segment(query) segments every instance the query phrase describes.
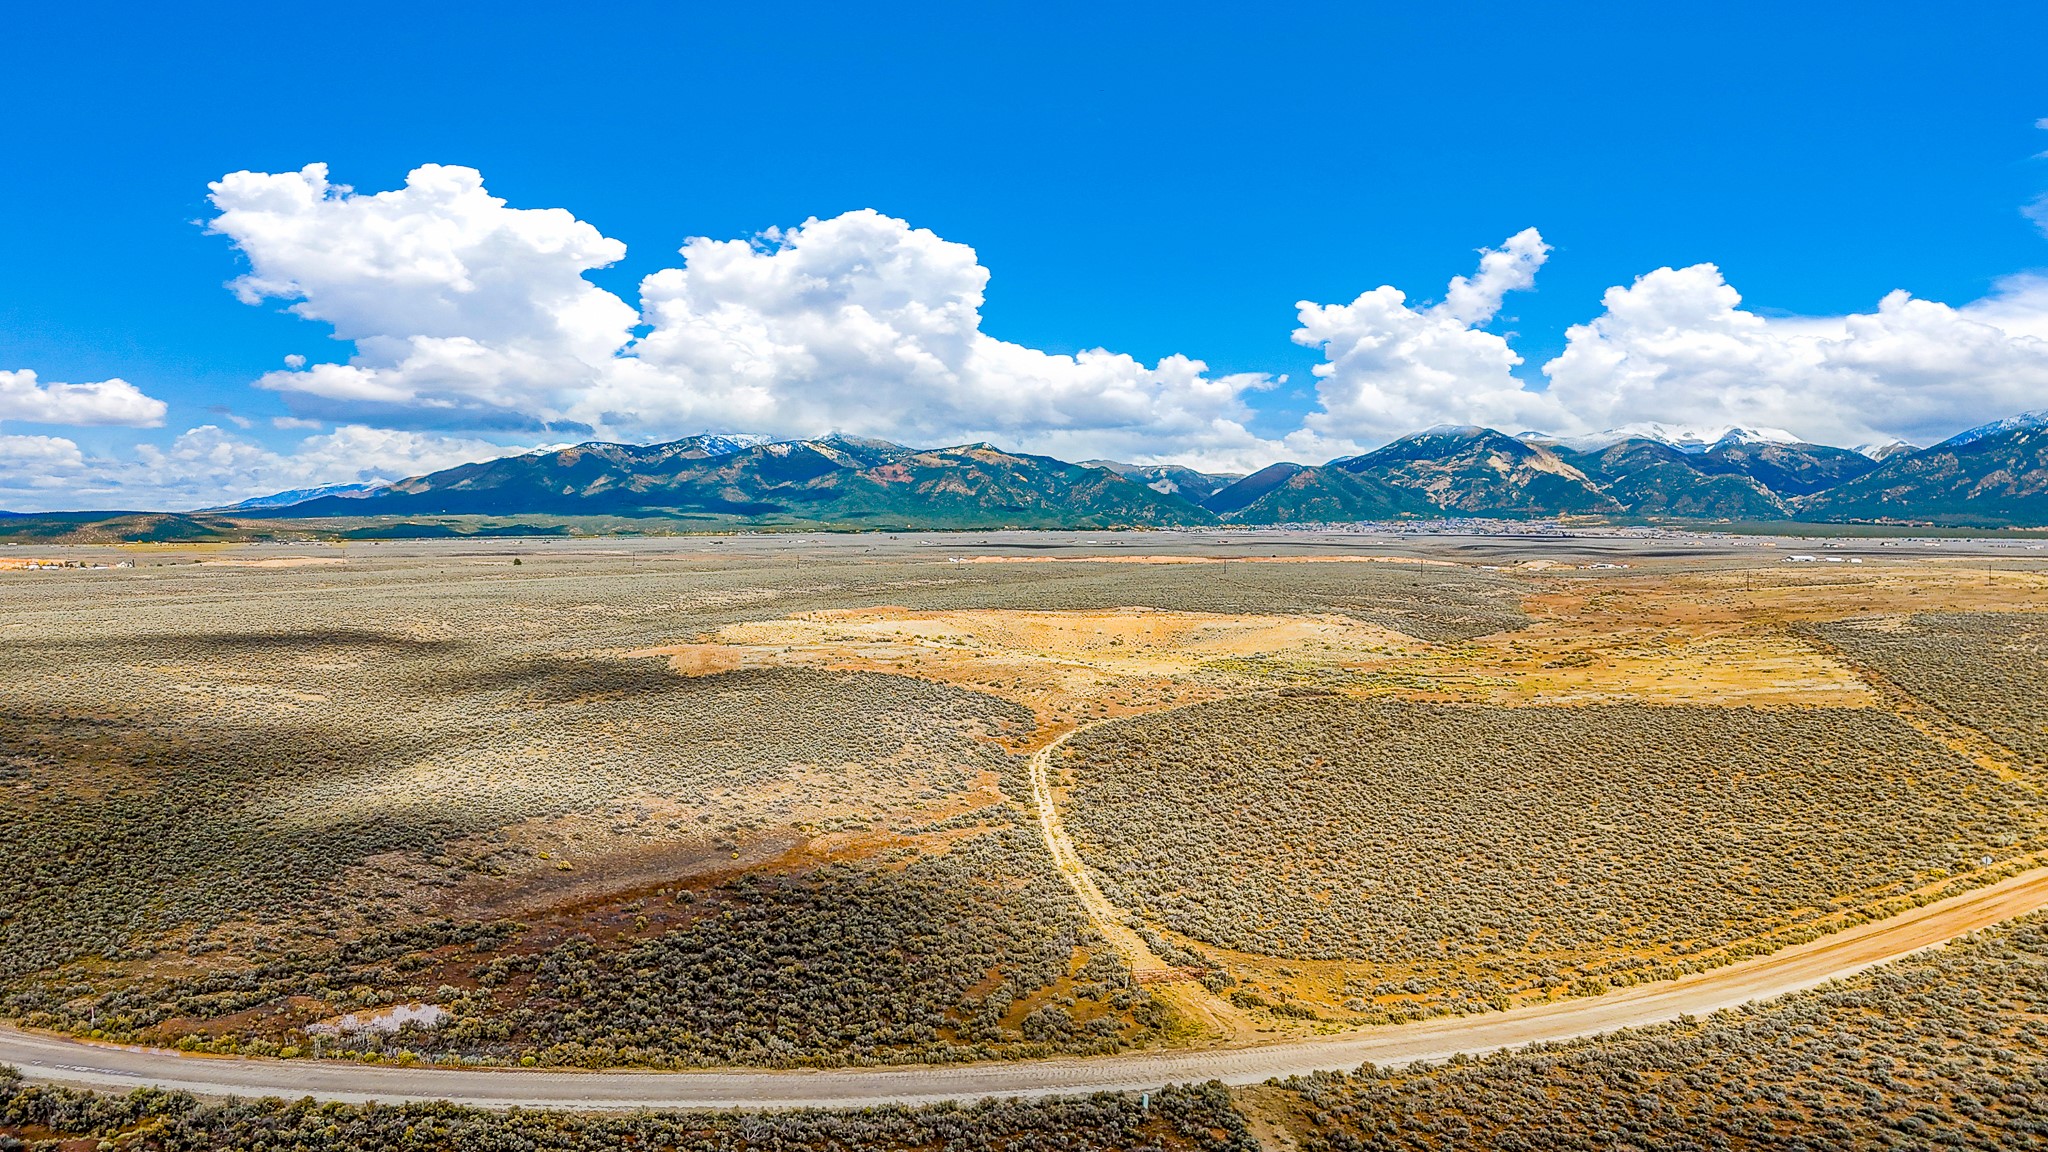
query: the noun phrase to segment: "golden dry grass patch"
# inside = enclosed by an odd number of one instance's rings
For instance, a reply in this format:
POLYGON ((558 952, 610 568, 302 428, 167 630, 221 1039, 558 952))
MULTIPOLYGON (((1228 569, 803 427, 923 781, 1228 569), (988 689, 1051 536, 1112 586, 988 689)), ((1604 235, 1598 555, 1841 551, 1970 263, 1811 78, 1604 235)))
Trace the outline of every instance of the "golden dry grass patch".
POLYGON ((1336 615, 1234 615, 1132 608, 1097 611, 960 610, 918 611, 890 607, 832 611, 727 626, 698 643, 642 650, 628 655, 665 658, 685 676, 780 664, 880 671, 944 681, 1030 706, 1045 731, 1032 746, 1088 719, 1149 712, 1293 681, 1313 681, 1365 694, 1505 704, 1563 705, 1615 701, 1742 706, 1865 707, 1875 696, 1854 670, 1788 633, 1781 624, 1727 612, 1664 576, 1652 576, 1627 586, 1604 583, 1594 590, 1533 590, 1526 602, 1532 625, 1463 644, 1438 644, 1336 615))
POLYGON ((700 643, 637 650, 627 656, 666 658, 677 672, 691 676, 755 666, 800 665, 839 670, 878 671, 942 681, 1024 704, 1038 719, 1040 730, 1017 747, 1028 751, 1086 720, 1154 711, 1268 685, 1257 675, 1233 669, 1233 661, 1289 657, 1322 667, 1363 668, 1413 658, 1430 648, 1422 640, 1337 615, 1234 615, 1139 608, 1081 611, 990 610, 923 611, 883 607, 813 612, 780 619, 728 625, 700 643))
POLYGON ((1972 568, 1964 564, 1914 560, 1826 568, 1765 566, 1704 572, 1652 571, 1591 581, 1558 581, 1523 598, 1531 626, 1441 651, 1435 663, 1445 672, 1499 681, 1456 698, 1502 704, 1568 704, 1619 701, 1771 707, 1879 707, 1880 697, 1861 672, 1791 633, 1792 625, 1873 614, 1899 616, 1928 611, 1991 611, 2048 605, 2048 575, 2033 571, 1972 568))

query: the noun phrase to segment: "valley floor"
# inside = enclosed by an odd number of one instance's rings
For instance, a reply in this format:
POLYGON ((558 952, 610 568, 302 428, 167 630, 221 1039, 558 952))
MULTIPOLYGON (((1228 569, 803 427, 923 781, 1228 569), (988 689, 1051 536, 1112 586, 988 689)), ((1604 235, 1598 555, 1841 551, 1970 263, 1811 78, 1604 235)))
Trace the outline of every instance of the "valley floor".
POLYGON ((2027 540, 1796 539, 1602 529, 1559 533, 1022 533, 68 549, 69 566, 0 571, 0 1017, 0 1056, 38 1083, 573 1108, 842 1106, 1132 1090, 1199 1078, 1234 1084, 1534 1044, 1696 1016, 1837 979, 2048 904, 2048 556, 2027 540))

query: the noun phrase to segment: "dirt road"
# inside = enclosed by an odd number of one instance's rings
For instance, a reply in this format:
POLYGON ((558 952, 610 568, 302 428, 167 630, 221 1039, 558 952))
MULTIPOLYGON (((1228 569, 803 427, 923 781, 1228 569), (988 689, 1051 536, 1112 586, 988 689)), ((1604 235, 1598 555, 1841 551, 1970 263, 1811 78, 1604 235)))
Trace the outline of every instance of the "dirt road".
POLYGON ((475 1105, 599 1109, 710 1107, 837 1107, 1153 1089, 1167 1083, 1215 1079, 1238 1084, 1321 1070, 1350 1069, 1365 1061, 1389 1065, 1577 1037, 1694 1015, 1815 986, 2048 905, 2048 867, 1966 894, 1744 963, 1670 982, 1505 1012, 1265 1045, 1141 1053, 1097 1058, 815 1072, 731 1071, 688 1073, 420 1069, 319 1062, 196 1058, 163 1051, 103 1046, 0 1028, 0 1063, 17 1064, 30 1079, 119 1091, 147 1085, 211 1095, 273 1095, 361 1102, 442 1099, 475 1105))
POLYGON ((1030 757, 1029 770, 1033 804, 1037 812, 1042 839, 1058 870, 1075 893, 1094 928, 1120 952, 1135 975, 1168 971, 1168 966, 1125 924, 1123 914, 1108 900, 1090 876, 1067 835, 1058 812, 1050 779, 1050 762, 1053 755, 1074 736, 1107 722, 1100 721, 1066 732, 1030 757))

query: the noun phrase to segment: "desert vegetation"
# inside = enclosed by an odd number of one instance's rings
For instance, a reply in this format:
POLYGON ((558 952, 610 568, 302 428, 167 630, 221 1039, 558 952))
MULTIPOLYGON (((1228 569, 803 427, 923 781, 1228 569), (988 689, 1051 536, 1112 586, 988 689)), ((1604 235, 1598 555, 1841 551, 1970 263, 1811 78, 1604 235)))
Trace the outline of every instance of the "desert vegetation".
MULTIPOLYGON (((1514 696, 1487 653, 1508 651, 1550 692, 1563 584, 1556 577, 1464 564, 1282 558, 1213 562, 1236 544, 1192 537, 1157 564, 1041 558, 1034 540, 931 537, 911 541, 495 542, 135 553, 139 566, 0 576, 0 1018, 212 1052, 310 1056, 315 1024, 404 1004, 433 1005, 436 1026, 320 1035, 321 1055, 569 1066, 815 1066, 1088 1053, 1189 1039, 1197 1017, 1308 1029, 1597 991, 1711 964, 1982 875, 2042 845, 2030 780, 1982 769, 1849 693, 1829 712, 1691 707, 1504 708, 1442 701, 1514 696), (1116 907, 1089 922, 1037 836, 1026 756, 1072 728, 1102 722, 1055 760, 1061 814, 1116 907), (1126 925, 1182 982, 1139 987, 1105 931, 1135 955, 1126 925), (1321 963, 1326 993, 1297 1004, 1285 981, 1321 963), (1144 717, 1143 712, 1242 692, 1253 696, 1144 717)), ((1628 658, 1650 665, 1677 649, 1677 632, 1631 638, 1628 658)), ((1760 661, 1735 678, 1781 675, 1796 696, 1804 663, 1760 661)), ((1598 665, 1611 653, 1576 633, 1568 657, 1598 665)), ((1641 677, 1600 680, 1600 699, 1627 698, 1641 677)), ((2008 711, 2028 704, 2018 681, 1999 689, 2008 711)))
POLYGON ((1546 1150, 1637 1148, 1811 1149, 1816 1148, 2039 1148, 2048 1143, 2048 922, 2037 915, 1815 990, 1697 1020, 1424 1068, 1314 1077, 1248 1093, 1281 1113, 1305 1152, 1460 1148, 1546 1150))
POLYGON ((1081 918, 1071 893, 1049 867, 1031 831, 1014 825, 972 836, 945 853, 922 856, 900 869, 827 868, 798 882, 750 875, 719 888, 686 926, 627 947, 600 948, 590 939, 569 940, 543 953, 498 960, 478 970, 487 997, 473 1028, 458 1023, 443 1042, 488 1044, 493 1033, 536 1050, 541 1063, 797 1064, 910 1060, 932 1062, 1014 1055, 1112 1051, 1161 1022, 1157 1009, 1081 918), (515 1004, 493 1012, 487 993, 524 984, 515 1004))
POLYGON ((1161 1011, 1092 934, 1011 797, 1027 795, 1014 747, 1035 724, 1027 709, 987 694, 884 673, 765 667, 691 676, 620 653, 734 617, 783 611, 785 597, 872 597, 930 589, 895 566, 847 566, 846 579, 819 579, 797 564, 633 574, 598 558, 548 576, 545 564, 464 569, 171 570, 138 584, 67 584, 0 605, 18 625, 0 637, 0 953, 0 1011, 29 1023, 220 1051, 306 1052, 310 1022, 415 999, 447 1010, 439 1029, 330 1038, 325 1053, 381 1058, 404 1052, 546 1064, 835 1063, 1104 1051, 1153 1034, 1161 1011))
POLYGON ((60 1140, 86 1140, 112 1152, 207 1152, 228 1148, 287 1148, 309 1152, 608 1152, 621 1148, 671 1152, 1252 1152, 1258 1148, 1223 1088, 1213 1085, 1168 1088, 1142 1100, 1110 1093, 1075 1099, 990 1101, 970 1106, 764 1113, 682 1112, 597 1115, 542 1111, 496 1112, 444 1104, 348 1105, 274 1100, 202 1102, 188 1095, 143 1090, 126 1096, 107 1096, 24 1084, 13 1069, 0 1068, 0 1149, 75 1147, 60 1140))
MULTIPOLYGON (((318 910, 304 932, 336 931, 359 924, 363 893, 335 887, 358 864, 381 858, 392 875, 373 882, 431 891, 532 861, 502 831, 522 822, 594 813, 622 834, 732 836, 795 811, 807 785, 849 780, 870 799, 953 793, 1002 766, 1002 753, 966 732, 1029 723, 1028 716, 991 698, 898 677, 773 669, 686 680, 652 661, 498 660, 471 645, 359 631, 294 632, 8 645, 4 750, 14 802, 0 809, 0 972, 15 977, 91 954, 114 960, 151 953, 172 933, 203 941, 211 930, 286 904, 318 910)), ((261 952, 260 931, 216 943, 261 952)))
POLYGON ((1012 825, 966 828, 945 852, 909 853, 879 866, 834 865, 795 874, 750 873, 697 890, 677 888, 639 894, 608 918, 572 921, 566 932, 543 925, 441 923, 351 942, 337 949, 293 953, 256 967, 129 983, 101 995, 67 999, 79 986, 18 994, 14 1004, 30 1024, 75 1025, 87 1014, 104 1034, 204 1051, 287 1056, 307 1053, 313 1018, 401 1002, 432 1002, 445 1013, 437 1026, 335 1036, 323 1054, 376 1060, 429 1058, 549 1066, 836 1065, 1104 1052, 1146 1037, 1165 1022, 1161 1010, 1093 934, 1026 828, 1012 825))
POLYGON ((1025 1152, 1137 1148, 1224 1152, 1257 1147, 1247 1115, 1304 1152, 1459 1148, 1543 1150, 1665 1148, 1794 1149, 1864 1147, 2007 1149, 2048 1144, 2048 1025, 2048 917, 2036 915, 1810 991, 1697 1019, 1512 1052, 1403 1068, 1373 1068, 1232 1090, 1213 1085, 1157 1091, 1145 1102, 1125 1096, 852 1112, 571 1114, 542 1111, 492 1112, 440 1104, 364 1106, 273 1100, 213 1102, 148 1090, 109 1096, 28 1084, 0 1068, 0 1147, 59 1147, 63 1139, 107 1140, 106 1147, 164 1152, 230 1147, 466 1149, 998 1149, 1025 1152))
MULTIPOLYGON (((493 1007, 533 984, 579 980, 573 932, 503 929, 501 923, 614 890, 699 889, 821 836, 852 849, 847 866, 804 880, 832 851, 788 864, 778 884, 723 892, 719 915, 687 930, 736 973, 770 942, 726 946, 784 905, 868 933, 862 944, 915 968, 930 927, 904 921, 943 887, 929 869, 978 869, 977 931, 938 941, 958 948, 944 972, 980 960, 971 977, 891 980, 897 1023, 821 1028, 785 1050, 815 1056, 841 1033, 901 1047, 976 985, 1020 1001, 1069 968, 1079 923, 1058 886, 1014 858, 1021 843, 996 784, 1019 770, 999 740, 1031 729, 1029 711, 990 696, 882 673, 764 668, 685 678, 658 661, 621 659, 614 648, 675 635, 646 587, 598 603, 577 577, 522 583, 465 572, 209 571, 188 566, 143 583, 0 589, 0 741, 0 1001, 7 1015, 69 1026, 81 1012, 120 1033, 166 1024, 219 1040, 208 1021, 318 987, 337 1011, 390 1002, 437 947, 472 951, 480 940, 560 952, 556 960, 503 982, 493 1007), (910 866, 860 864, 873 851, 901 841, 910 866), (919 869, 920 836, 940 859, 919 869)), ((537 1008, 517 1052, 582 1043, 621 1047, 627 1016, 592 1017, 537 1008)), ((693 580, 691 607, 717 616, 743 600, 723 573, 693 580)), ((750 1045, 726 1023, 694 1041, 640 1045, 658 1058, 711 1059, 714 1030, 750 1045)), ((821 975, 789 993, 821 1020, 847 1006, 821 975)), ((1100 1046, 1104 1032, 1042 1027, 1036 1047, 1100 1046)), ((961 1043, 1027 1043, 1012 1019, 961 1043)), ((475 985, 469 966, 432 963, 459 987, 475 985)), ((276 1027, 241 1019, 230 1028, 262 1038, 276 1027)), ((674 582, 661 590, 671 615, 681 602, 674 582)))
POLYGON ((1810 631, 1821 641, 1962 726, 1992 739, 2035 768, 2048 768, 2048 613, 1973 612, 1969 613, 1924 613, 1903 617, 1861 617, 1814 626, 1810 631))
POLYGON ((1461 640, 1520 627, 1528 622, 1518 603, 1522 590, 1507 577, 1467 567, 1300 561, 1284 563, 1178 564, 1029 563, 972 565, 965 581, 925 590, 893 602, 919 609, 1024 608, 1039 610, 1086 610, 1133 606, 1189 612, 1274 615, 1321 613, 1342 615, 1431 641, 1461 640))
POLYGON ((1357 1008, 1448 982, 1464 1009, 1498 1006, 1519 993, 1585 993, 1679 971, 1776 935, 2003 860, 2037 845, 2043 836, 2030 788, 1983 770, 1883 711, 1845 708, 1826 712, 1620 705, 1573 708, 1516 708, 1418 703, 1292 690, 1115 722, 1082 733, 1062 750, 1067 826, 1113 901, 1193 940, 1268 956, 1427 968, 1429 977, 1409 987, 1402 975, 1356 981, 1357 1008))

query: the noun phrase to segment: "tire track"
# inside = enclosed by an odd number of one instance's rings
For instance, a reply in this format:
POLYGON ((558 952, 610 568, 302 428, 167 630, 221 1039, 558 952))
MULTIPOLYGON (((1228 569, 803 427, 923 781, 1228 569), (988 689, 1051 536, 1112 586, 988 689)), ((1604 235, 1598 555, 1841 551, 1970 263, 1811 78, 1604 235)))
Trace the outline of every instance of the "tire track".
POLYGON ((1050 780, 1050 758, 1073 737, 1115 721, 1101 720, 1069 730, 1032 755, 1028 763, 1033 805, 1037 812, 1042 841, 1060 873, 1079 900, 1092 926, 1122 954, 1135 976, 1163 975, 1174 971, 1125 923, 1123 913, 1108 899, 1090 875, 1067 834, 1057 808, 1050 780))

